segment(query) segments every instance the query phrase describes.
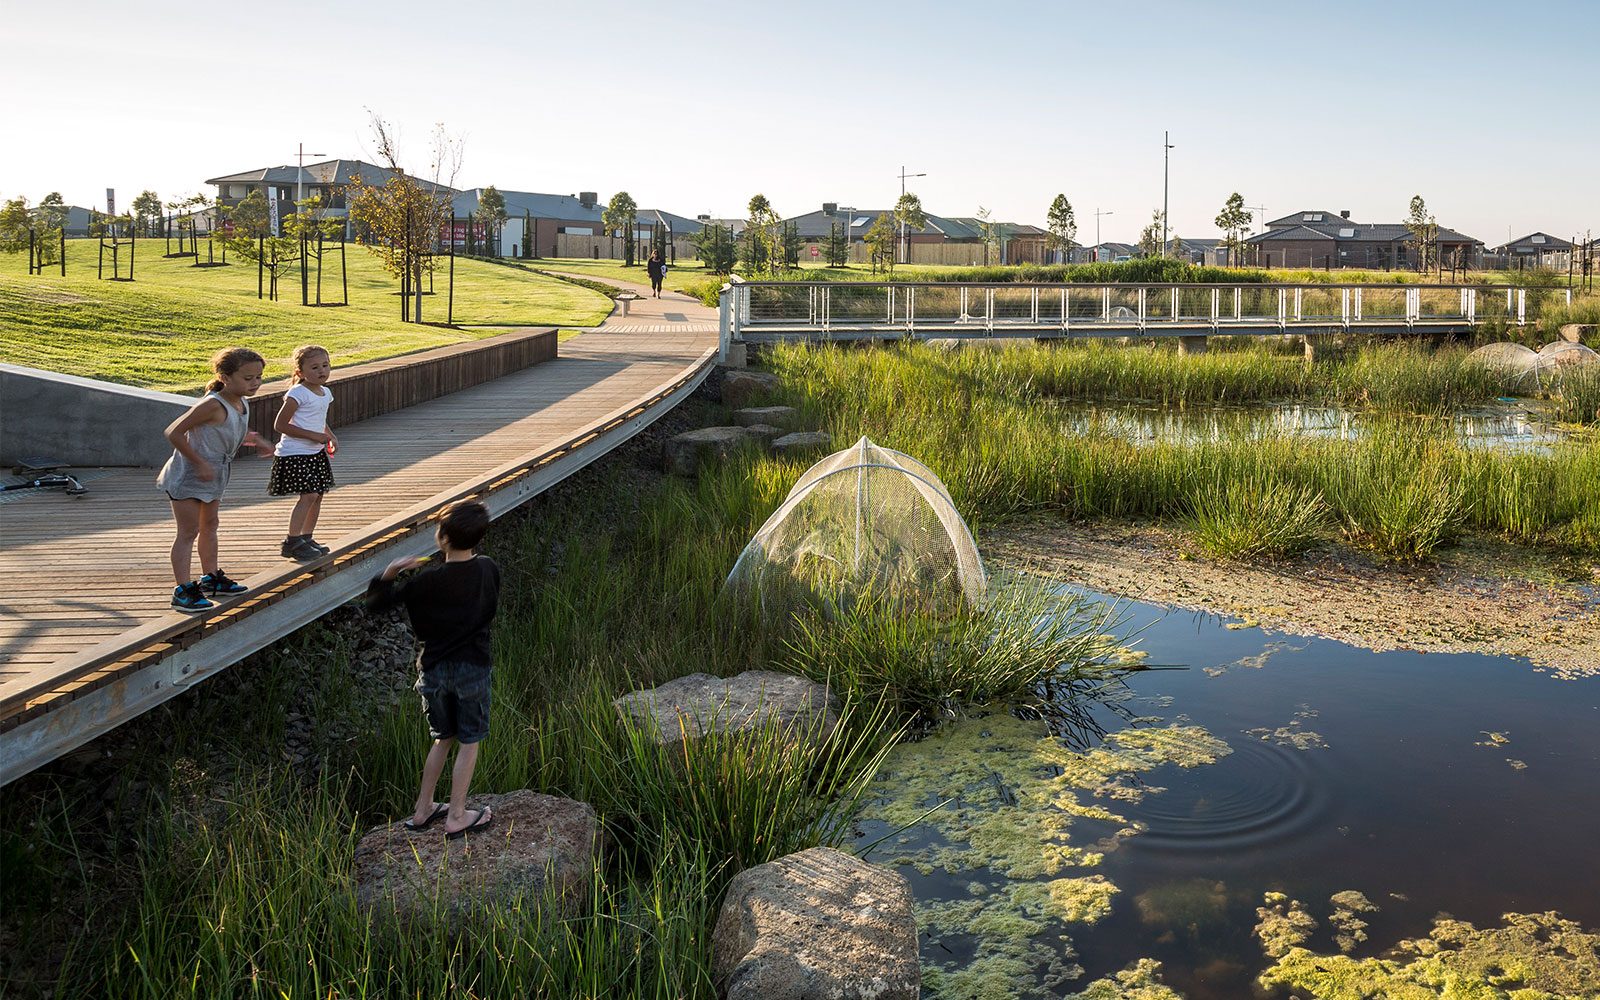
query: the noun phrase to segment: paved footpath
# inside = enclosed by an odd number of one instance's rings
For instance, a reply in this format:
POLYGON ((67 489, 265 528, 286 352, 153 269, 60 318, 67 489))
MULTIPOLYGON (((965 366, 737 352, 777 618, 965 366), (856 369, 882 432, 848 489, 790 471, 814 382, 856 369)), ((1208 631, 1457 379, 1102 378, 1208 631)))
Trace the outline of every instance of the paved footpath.
MULTIPOLYGON (((367 528, 435 496, 447 496, 509 462, 542 452, 569 438, 576 431, 676 378, 716 343, 716 313, 685 295, 635 300, 625 320, 617 309, 603 325, 560 344, 557 359, 445 397, 339 429, 339 449, 333 464, 338 484, 324 502, 316 537, 327 545, 360 537, 367 528)), ((62 660, 112 642, 131 629, 180 616, 169 608, 172 525, 169 505, 155 487, 153 469, 86 471, 87 496, 74 500, 57 493, 11 494, 0 509, 0 693, 50 672, 62 660)), ((278 553, 295 497, 272 498, 265 495, 270 460, 240 458, 221 508, 220 565, 235 579, 269 578, 289 565, 278 553)))

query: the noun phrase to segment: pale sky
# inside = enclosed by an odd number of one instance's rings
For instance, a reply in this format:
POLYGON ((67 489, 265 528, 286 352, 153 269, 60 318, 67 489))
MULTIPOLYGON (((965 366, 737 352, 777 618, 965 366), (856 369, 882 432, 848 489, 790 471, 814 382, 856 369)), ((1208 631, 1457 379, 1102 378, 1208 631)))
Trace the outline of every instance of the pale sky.
POLYGON ((116 187, 121 209, 146 187, 168 200, 202 190, 207 177, 293 161, 297 143, 328 157, 371 158, 370 111, 399 125, 409 166, 423 167, 434 122, 465 138, 460 185, 561 193, 630 191, 640 205, 690 215, 743 216, 749 195, 764 192, 784 216, 813 211, 826 201, 871 208, 894 204, 901 166, 928 175, 908 182, 930 212, 1042 223, 1051 198, 1064 192, 1077 209, 1080 241, 1093 242, 1096 207, 1116 213, 1102 220, 1103 239, 1132 240, 1162 200, 1162 129, 1171 130, 1170 202, 1173 233, 1211 238, 1220 204, 1235 189, 1272 219, 1299 210, 1350 211, 1359 222, 1401 221, 1411 195, 1421 193, 1440 223, 1493 244, 1537 229, 1563 236, 1600 227, 1600 92, 1596 84, 1600 2, 1212 2, 783 3, 645 2, 276 3, 245 7, 144 0, 0 0, 0 198, 61 191, 69 203, 103 207, 105 187, 116 187))

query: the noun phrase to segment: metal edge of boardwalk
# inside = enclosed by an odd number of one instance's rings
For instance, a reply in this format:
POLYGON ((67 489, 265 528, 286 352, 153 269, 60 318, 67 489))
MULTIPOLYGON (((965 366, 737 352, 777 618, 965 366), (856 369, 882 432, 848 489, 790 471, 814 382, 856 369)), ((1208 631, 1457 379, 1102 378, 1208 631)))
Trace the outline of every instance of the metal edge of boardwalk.
POLYGON ((469 498, 483 501, 496 519, 600 458, 644 429, 699 387, 716 363, 716 348, 710 348, 667 383, 583 427, 555 447, 521 457, 373 525, 360 538, 339 547, 318 562, 290 569, 261 583, 248 597, 205 616, 143 626, 70 658, 46 676, 0 688, 0 785, 5 785, 164 702, 360 594, 373 574, 393 558, 432 551, 431 517, 445 505, 469 498))

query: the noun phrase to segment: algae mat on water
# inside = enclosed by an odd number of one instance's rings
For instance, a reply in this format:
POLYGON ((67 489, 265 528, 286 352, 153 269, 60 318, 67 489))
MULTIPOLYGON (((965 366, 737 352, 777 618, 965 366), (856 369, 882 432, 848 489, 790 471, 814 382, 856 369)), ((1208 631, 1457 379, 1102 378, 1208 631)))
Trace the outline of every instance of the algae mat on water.
MULTIPOLYGON (((1117 812, 1117 806, 1162 791, 1145 777, 1162 766, 1194 767, 1209 764, 1231 752, 1225 743, 1197 726, 1161 725, 1156 718, 1106 736, 1099 745, 1078 752, 1053 735, 1044 721, 1023 721, 1001 710, 950 724, 921 742, 899 746, 886 761, 860 819, 898 832, 868 853, 928 876, 940 871, 966 879, 965 898, 928 899, 920 890, 916 913, 924 941, 925 984, 940 998, 977 998, 1054 995, 1083 971, 1074 962, 1068 925, 1091 925, 1109 912, 1119 888, 1093 869, 1120 839, 1138 834, 1139 826, 1117 812), (1095 841, 1073 837, 1073 827, 1089 820, 1098 828, 1095 841)), ((1154 967, 1145 965, 1127 980, 1153 984, 1154 967)))

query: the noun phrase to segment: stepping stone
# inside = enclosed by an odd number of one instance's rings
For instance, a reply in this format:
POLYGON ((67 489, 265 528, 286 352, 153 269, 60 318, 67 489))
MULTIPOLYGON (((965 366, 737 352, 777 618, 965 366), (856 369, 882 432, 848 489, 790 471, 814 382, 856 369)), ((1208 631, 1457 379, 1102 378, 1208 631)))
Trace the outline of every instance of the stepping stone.
POLYGON ((443 819, 419 834, 404 829, 402 820, 375 828, 362 837, 354 852, 353 871, 358 905, 366 911, 391 909, 405 920, 439 912, 454 915, 489 900, 536 902, 548 884, 559 896, 563 910, 580 908, 589 898, 596 860, 604 845, 596 814, 589 804, 523 789, 500 795, 472 796, 468 810, 488 805, 493 813, 490 827, 455 841, 445 839, 443 819))
POLYGON ((831 447, 831 437, 827 432, 817 431, 802 431, 788 434, 771 442, 772 450, 779 455, 797 455, 826 450, 831 447))
POLYGON ((782 426, 792 426, 798 418, 798 413, 795 408, 786 406, 766 406, 740 409, 734 412, 733 417, 736 424, 747 427, 757 424, 764 424, 782 426))
POLYGON ((721 398, 724 403, 735 408, 744 408, 757 401, 768 397, 777 391, 779 384, 777 376, 769 373, 742 370, 725 372, 721 386, 721 398))
POLYGON ((663 465, 667 472, 687 476, 696 476, 702 465, 709 461, 725 461, 739 450, 757 439, 746 427, 709 427, 687 432, 674 436, 665 443, 663 465))
POLYGON ((746 428, 752 435, 769 444, 776 439, 790 433, 785 429, 767 424, 753 424, 746 428))
POLYGON ((720 995, 730 1000, 856 998, 879 1000, 914 1000, 920 996, 920 965, 910 886, 906 877, 831 848, 817 847, 742 871, 732 879, 712 937, 713 977, 720 995))
POLYGON ((837 701, 825 685, 798 676, 770 671, 747 671, 726 680, 701 673, 688 675, 651 689, 633 691, 613 701, 619 713, 645 728, 662 745, 681 744, 685 738, 697 738, 709 732, 732 733, 758 730, 772 724, 806 739, 824 740, 839 723, 837 701))

